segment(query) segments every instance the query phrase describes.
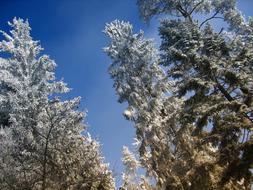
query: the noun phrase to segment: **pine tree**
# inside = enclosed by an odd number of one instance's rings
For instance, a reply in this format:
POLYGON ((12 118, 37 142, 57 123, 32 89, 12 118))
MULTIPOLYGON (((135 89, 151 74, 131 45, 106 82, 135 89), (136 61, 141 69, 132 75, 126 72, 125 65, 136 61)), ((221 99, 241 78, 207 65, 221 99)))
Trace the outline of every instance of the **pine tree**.
POLYGON ((108 169, 108 165, 104 163, 100 151, 99 143, 91 138, 89 135, 82 135, 85 131, 86 127, 83 120, 86 114, 77 110, 80 101, 80 97, 69 100, 62 101, 56 94, 66 93, 70 90, 63 81, 56 81, 54 71, 56 66, 55 62, 46 55, 40 55, 42 49, 37 41, 34 41, 30 35, 31 29, 28 22, 21 19, 14 18, 13 22, 9 23, 12 28, 10 34, 2 32, 5 38, 0 44, 0 51, 5 54, 0 60, 0 120, 1 125, 0 136, 1 147, 0 148, 0 189, 5 190, 35 189, 48 190, 73 189, 109 190, 114 189, 114 182, 111 173, 108 169))
POLYGON ((127 147, 123 147, 123 156, 122 161, 126 168, 124 173, 122 174, 123 182, 123 186, 120 188, 130 190, 136 190, 140 188, 138 188, 137 177, 136 173, 138 168, 139 163, 138 162, 133 154, 134 153, 131 153, 127 147))
POLYGON ((252 182, 252 175, 251 171, 253 163, 253 139, 252 135, 253 119, 252 95, 253 91, 253 76, 252 72, 253 52, 252 48, 253 30, 252 18, 246 19, 236 7, 236 1, 232 0, 144 0, 137 1, 141 15, 144 20, 148 21, 155 15, 166 14, 173 16, 161 21, 159 29, 161 39, 160 54, 156 51, 150 40, 144 39, 143 32, 135 35, 132 31, 132 26, 128 23, 116 21, 106 26, 106 34, 111 38, 112 42, 105 50, 113 61, 109 71, 114 81, 114 86, 121 102, 126 101, 130 107, 125 111, 126 118, 132 120, 135 124, 141 165, 146 169, 148 174, 156 178, 158 188, 163 189, 250 189, 252 182), (216 18, 224 21, 224 28, 218 30, 213 23, 216 18))
POLYGON ((140 166, 140 165, 139 161, 136 159, 135 154, 132 153, 128 148, 129 147, 124 146, 123 149, 122 153, 123 153, 122 161, 125 167, 125 171, 122 173, 122 177, 123 183, 121 188, 120 186, 120 190, 153 190, 154 188, 150 183, 149 179, 142 175, 140 177, 137 173, 140 166))

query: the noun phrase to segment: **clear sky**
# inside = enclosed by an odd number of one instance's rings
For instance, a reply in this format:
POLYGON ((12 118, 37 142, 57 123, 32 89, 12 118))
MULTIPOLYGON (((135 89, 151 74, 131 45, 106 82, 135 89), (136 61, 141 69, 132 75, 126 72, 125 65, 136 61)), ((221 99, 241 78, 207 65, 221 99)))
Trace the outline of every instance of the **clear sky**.
MULTIPOLYGON (((136 4, 136 0, 0 0, 0 29, 6 31, 10 30, 6 23, 15 17, 28 18, 32 29, 32 35, 35 40, 40 40, 45 53, 55 60, 58 66, 56 70, 58 80, 64 77, 64 81, 73 89, 67 96, 68 99, 77 96, 82 96, 81 110, 87 108, 88 112, 86 120, 89 126, 88 130, 93 136, 98 138, 102 144, 102 150, 107 162, 110 162, 111 168, 116 170, 118 175, 122 170, 122 165, 120 160, 122 147, 124 145, 131 145, 134 134, 134 130, 130 123, 123 118, 122 113, 126 106, 118 103, 116 98, 114 89, 112 88, 113 82, 110 78, 107 69, 110 63, 109 58, 102 52, 102 47, 106 46, 108 40, 102 32, 106 23, 117 19, 130 21, 134 25, 136 32, 141 29, 145 31, 147 37, 157 38, 157 22, 153 20, 148 27, 140 20, 136 4)), ((253 15, 253 0, 238 0, 240 9, 247 15, 253 15)))

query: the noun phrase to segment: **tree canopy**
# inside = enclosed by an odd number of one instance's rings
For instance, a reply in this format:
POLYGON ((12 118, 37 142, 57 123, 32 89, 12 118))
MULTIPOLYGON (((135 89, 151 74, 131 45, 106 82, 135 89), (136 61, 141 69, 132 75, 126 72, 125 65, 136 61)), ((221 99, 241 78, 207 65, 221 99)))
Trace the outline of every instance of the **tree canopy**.
POLYGON ((147 175, 155 178, 157 189, 250 189, 252 183, 253 145, 252 129, 253 125, 252 99, 253 87, 253 76, 252 72, 253 56, 252 46, 253 32, 253 23, 251 18, 245 18, 237 8, 235 0, 172 0, 137 0, 141 16, 145 21, 149 21, 153 16, 163 15, 159 28, 159 32, 161 39, 160 51, 156 50, 151 40, 145 39, 142 31, 135 34, 130 23, 121 21, 114 21, 106 26, 105 33, 110 37, 111 43, 104 50, 112 59, 112 63, 109 68, 109 72, 114 81, 114 86, 119 98, 119 102, 127 102, 129 106, 124 113, 125 117, 134 122, 136 130, 136 138, 138 142, 136 147, 141 165, 147 170, 147 175), (216 19, 222 20, 224 27, 217 30, 214 21, 216 19))
POLYGON ((99 143, 91 138, 88 134, 84 135, 86 126, 84 122, 85 113, 77 110, 80 101, 80 97, 69 100, 61 100, 60 94, 68 92, 69 89, 63 81, 56 81, 54 71, 56 66, 55 62, 46 55, 41 55, 41 47, 38 42, 33 40, 30 34, 31 29, 28 22, 21 19, 14 18, 13 22, 8 23, 12 28, 10 34, 2 32, 5 38, 0 44, 0 51, 4 53, 4 56, 0 58, 0 117, 1 124, 0 133, 0 189, 5 190, 19 190, 23 189, 30 190, 46 190, 79 189, 103 190, 114 189, 114 182, 111 171, 108 169, 108 165, 104 163, 100 151, 99 143))

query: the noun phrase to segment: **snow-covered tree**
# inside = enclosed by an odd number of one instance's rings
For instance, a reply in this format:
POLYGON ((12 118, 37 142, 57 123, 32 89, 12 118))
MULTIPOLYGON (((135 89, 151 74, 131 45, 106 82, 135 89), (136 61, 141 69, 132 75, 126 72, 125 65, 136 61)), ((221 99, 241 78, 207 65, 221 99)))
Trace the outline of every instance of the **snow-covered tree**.
POLYGON ((30 35, 31 29, 28 22, 21 19, 14 18, 13 22, 9 23, 12 28, 10 34, 2 32, 5 38, 0 44, 0 51, 4 53, 2 58, 0 58, 0 134, 0 189, 5 190, 18 190, 23 189, 60 190, 64 189, 73 190, 75 189, 108 190, 114 189, 114 181, 107 165, 103 161, 100 151, 99 143, 91 138, 89 135, 82 135, 86 127, 83 120, 86 114, 77 110, 80 101, 80 97, 69 100, 63 101, 55 95, 70 91, 64 82, 55 80, 54 71, 56 66, 55 62, 46 55, 40 55, 42 49, 37 41, 34 41, 30 35))
MULTIPOLYGON (((124 22, 114 21, 106 27, 105 32, 112 40, 111 45, 104 49, 113 60, 113 63, 108 70, 115 81, 114 85, 117 91, 120 102, 127 101, 129 106, 123 114, 126 118, 135 122, 136 132, 136 145, 140 154, 140 162, 141 166, 146 168, 148 176, 155 177, 159 185, 163 186, 165 179, 169 177, 167 174, 170 168, 164 166, 169 165, 176 155, 173 154, 180 154, 179 151, 171 150, 176 144, 186 150, 190 151, 190 146, 185 144, 189 143, 181 141, 179 137, 174 135, 180 130, 180 124, 178 119, 180 114, 180 106, 183 102, 179 98, 167 96, 170 88, 174 92, 173 83, 169 81, 164 72, 159 66, 159 57, 155 48, 151 40, 146 40, 143 36, 143 32, 136 34, 133 33, 131 24, 124 22)), ((172 181, 176 179, 169 179, 172 181)))
POLYGON ((142 32, 134 34, 130 23, 115 21, 106 26, 105 32, 111 39, 111 43, 105 50, 113 61, 109 69, 110 74, 114 80, 114 86, 121 102, 126 101, 129 106, 123 114, 135 123, 139 154, 141 165, 146 168, 148 175, 154 176, 157 181, 157 187, 161 189, 250 189, 252 182, 252 174, 250 170, 253 166, 253 138, 252 134, 253 124, 253 105, 252 101, 253 87, 252 65, 253 61, 253 23, 251 18, 246 19, 236 7, 236 1, 232 0, 137 0, 141 15, 146 22, 156 15, 163 14, 172 16, 167 19, 163 19, 159 28, 160 35, 162 39, 159 56, 151 41, 144 38, 142 32), (216 18, 223 21, 225 28, 218 29, 213 22, 216 18))
POLYGON ((146 178, 146 176, 141 175, 139 178, 138 171, 139 167, 140 169, 140 164, 133 153, 127 148, 129 147, 124 146, 123 149, 122 153, 123 153, 122 161, 125 167, 125 171, 122 173, 122 177, 123 183, 121 188, 120 186, 120 190, 152 190, 154 189, 152 185, 150 184, 150 180, 146 178))
POLYGON ((122 161, 126 168, 124 173, 122 174, 123 184, 122 189, 133 190, 137 190, 138 183, 137 180, 137 175, 136 173, 139 166, 138 166, 139 164, 134 155, 129 151, 128 147, 123 147, 123 156, 122 161))

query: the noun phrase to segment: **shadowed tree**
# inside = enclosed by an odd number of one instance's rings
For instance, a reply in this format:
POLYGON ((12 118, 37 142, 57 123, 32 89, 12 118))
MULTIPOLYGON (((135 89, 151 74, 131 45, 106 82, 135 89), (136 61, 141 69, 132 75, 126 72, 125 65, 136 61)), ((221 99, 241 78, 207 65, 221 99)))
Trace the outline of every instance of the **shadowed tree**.
POLYGON ((147 170, 147 174, 155 177, 158 189, 250 189, 252 182, 252 175, 251 171, 253 163, 253 139, 252 135, 253 121, 252 105, 253 81, 252 67, 253 59, 252 41, 253 37, 253 23, 251 18, 246 19, 236 7, 236 2, 232 0, 138 0, 137 2, 142 18, 146 21, 157 15, 167 15, 172 16, 161 21, 159 29, 161 39, 160 54, 156 51, 151 41, 144 38, 142 32, 134 34, 130 23, 115 21, 106 26, 105 32, 111 39, 111 43, 105 50, 113 61, 109 69, 110 74, 114 80, 114 86, 119 96, 119 101, 128 103, 129 107, 124 113, 126 117, 135 123, 136 135, 141 165, 147 170), (218 30, 213 24, 216 18, 223 21, 225 27, 218 30))

